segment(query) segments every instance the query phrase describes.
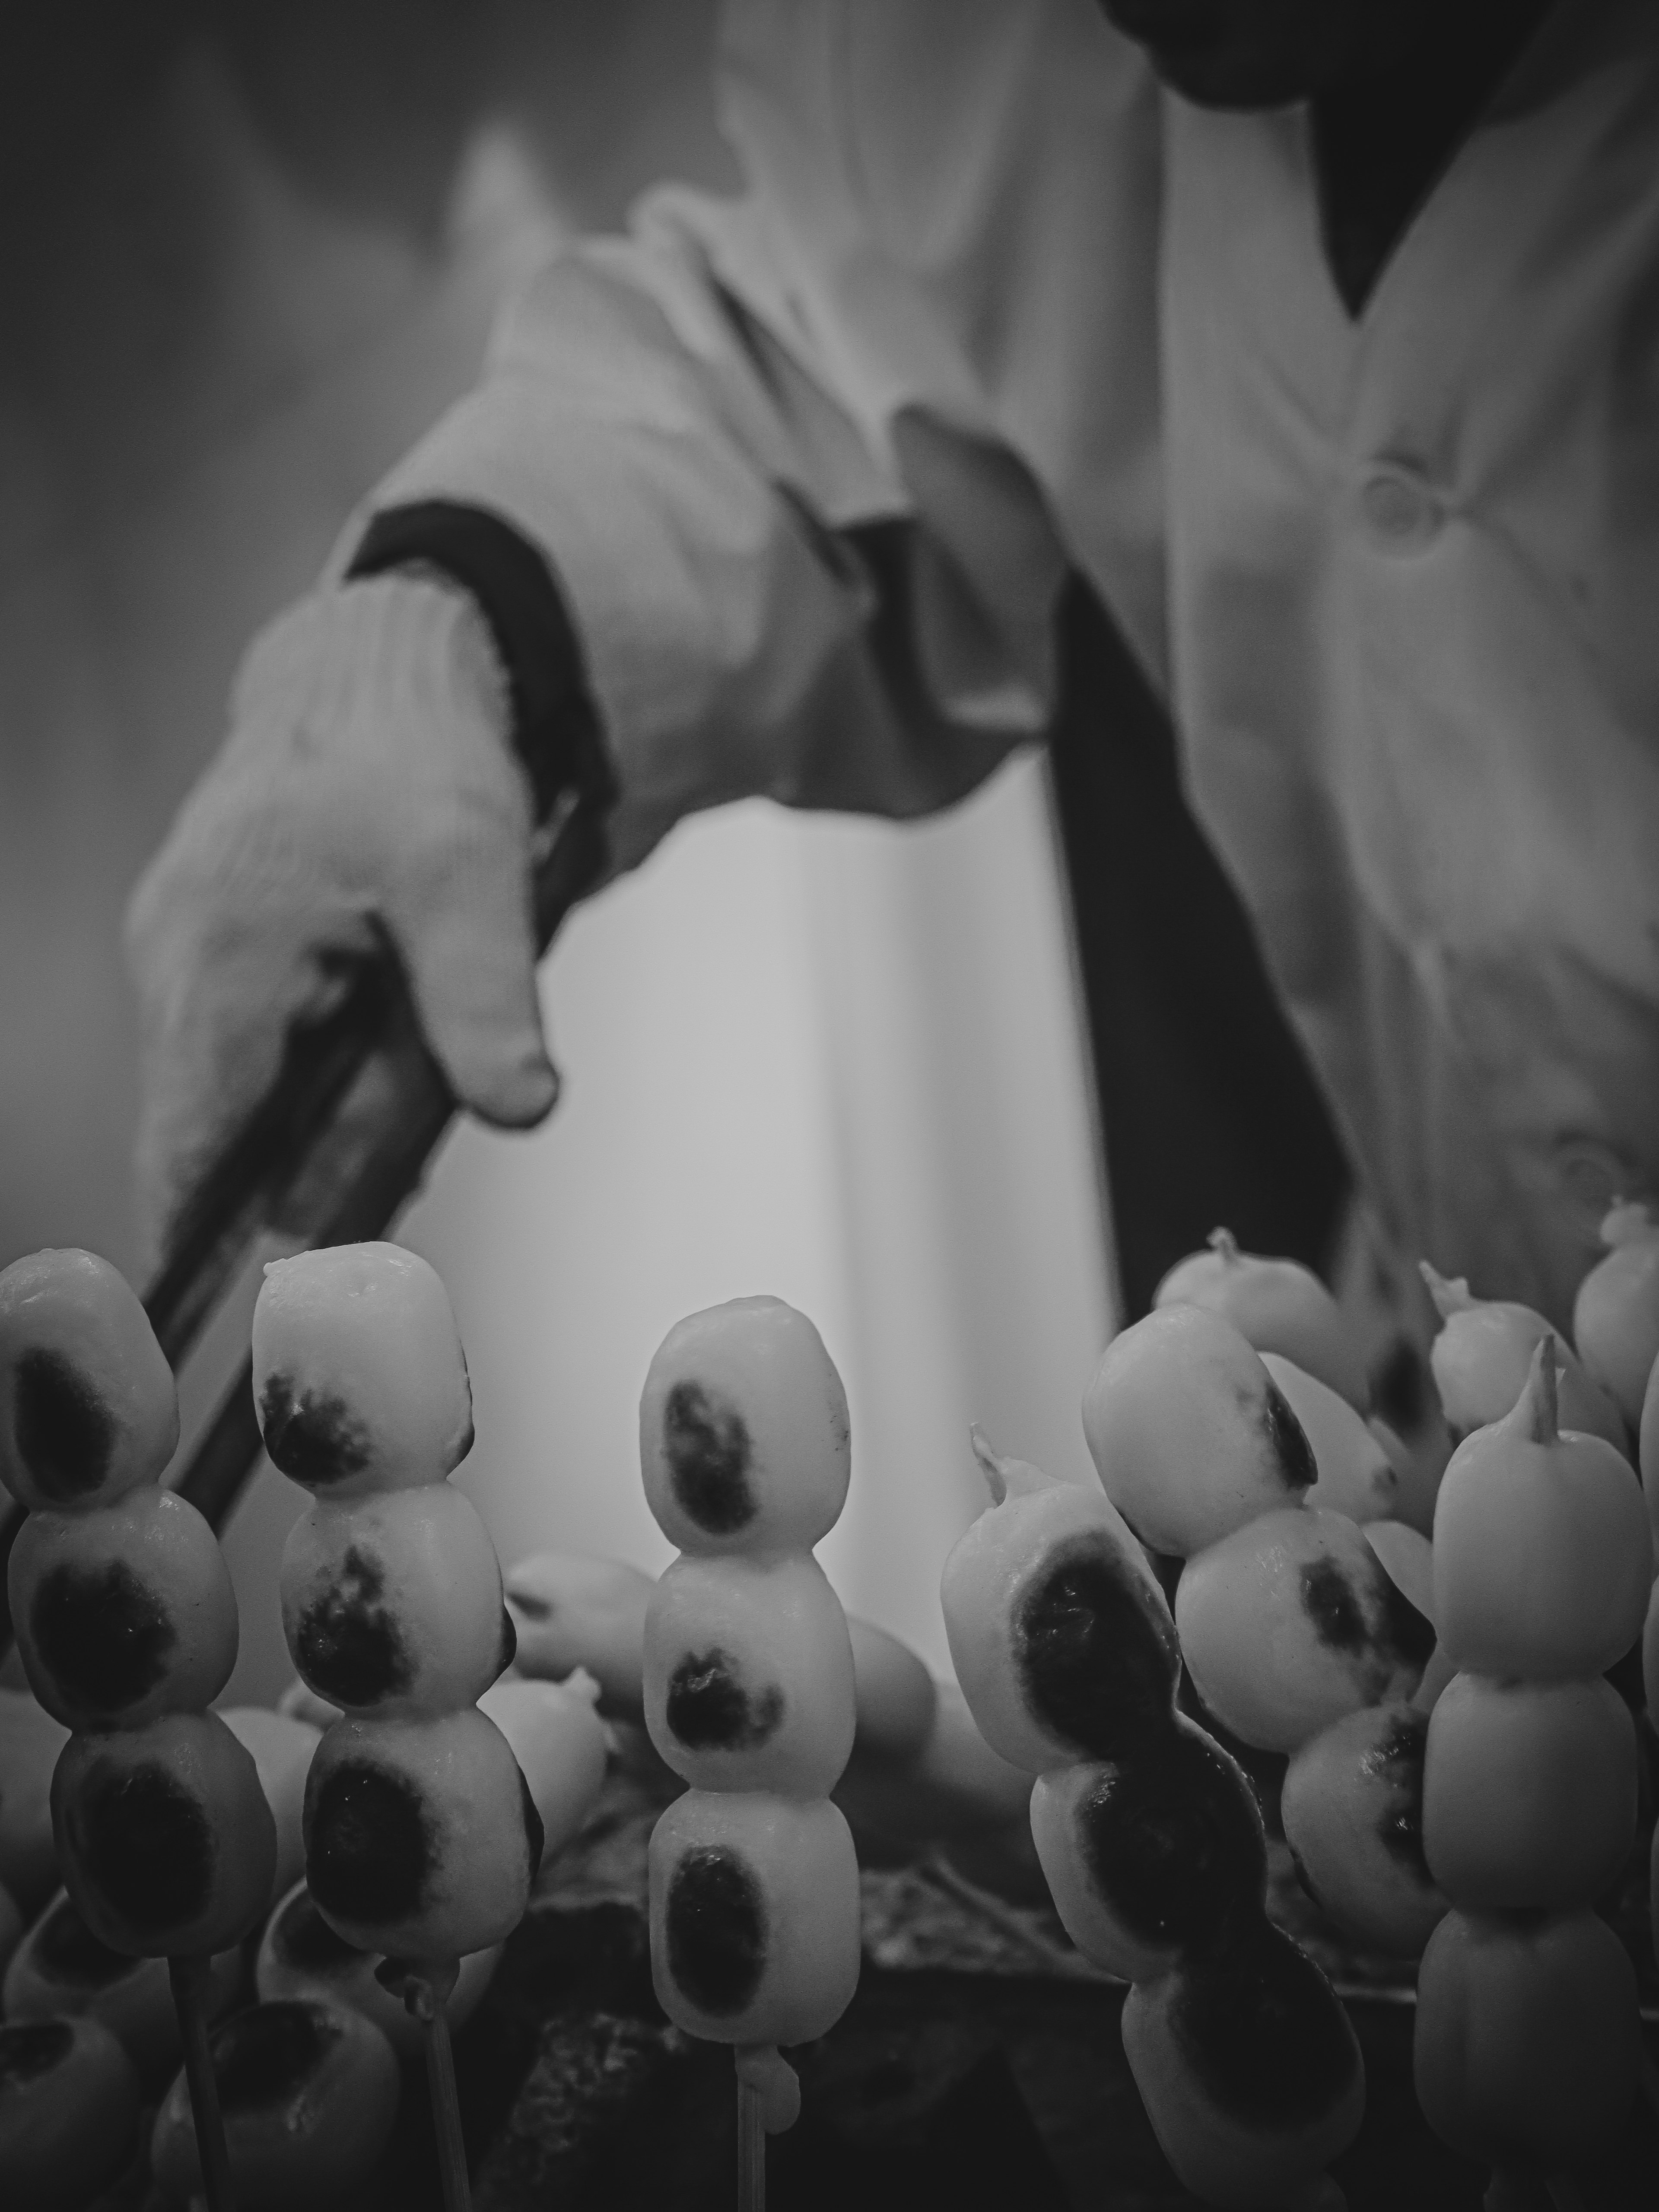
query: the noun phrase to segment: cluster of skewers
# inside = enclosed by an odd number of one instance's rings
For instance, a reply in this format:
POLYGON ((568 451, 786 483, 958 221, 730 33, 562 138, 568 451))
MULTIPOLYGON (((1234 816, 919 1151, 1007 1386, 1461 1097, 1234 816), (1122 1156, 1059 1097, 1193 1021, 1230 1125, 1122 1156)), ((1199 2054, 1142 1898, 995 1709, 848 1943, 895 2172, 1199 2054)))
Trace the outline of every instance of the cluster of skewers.
POLYGON ((400 2104, 400 2057, 424 2052, 446 2204, 462 2212, 469 2190, 447 2037, 479 1998, 505 1938, 521 1918, 545 1844, 568 1841, 597 1796, 607 1755, 592 1687, 499 1680, 514 1654, 495 1554, 474 1508, 445 1480, 471 1443, 470 1386, 447 1297, 432 1269, 396 1247, 368 1244, 273 1263, 254 1319, 261 1421, 273 1460, 316 1498, 289 1537, 282 1571, 284 1624, 300 1676, 296 1713, 210 1710, 235 1665, 239 1623, 228 1569, 204 1516, 160 1482, 179 1435, 174 1383, 137 1298, 113 1268, 80 1251, 38 1253, 0 1275, 0 1477, 29 1510, 9 1565, 13 1617, 34 1705, 18 1747, 32 1763, 52 1754, 49 1850, 25 1833, 5 1866, 31 1899, 57 1875, 65 1887, 14 1945, 0 2028, 0 2198, 20 2210, 84 2205, 139 2155, 164 2191, 204 2198, 210 2210, 350 2203, 381 2160, 400 2104), (259 1929, 252 2003, 239 2002, 259 1929))
POLYGON ((503 1577, 483 1521, 448 1479, 473 1440, 467 1368, 443 1286, 425 1264, 390 1244, 340 1246, 271 1265, 253 1321, 255 1403, 270 1459, 311 1493, 281 1567, 283 1624, 300 1680, 287 1714, 216 1711, 238 1651, 237 1607, 212 1529, 162 1481, 179 1436, 174 1382, 137 1298, 112 1268, 83 1252, 38 1253, 0 1274, 0 1480, 27 1510, 9 1577, 35 1736, 52 1750, 50 1852, 7 1838, 15 1790, 0 1796, 0 1865, 29 1895, 62 1878, 31 1929, 0 1891, 0 1943, 11 1953, 0 2033, 0 2179, 20 2208, 83 2205, 131 2158, 143 2111, 155 2180, 210 2208, 349 2202, 380 2160, 398 2108, 401 2057, 422 2055, 446 2206, 464 2212, 470 2186, 449 2044, 526 1910, 544 1852, 577 1830, 604 1779, 606 1714, 637 1719, 684 1789, 660 1818, 648 1852, 653 1978, 671 2021, 734 2051, 739 2207, 764 2203, 764 2136, 793 2124, 800 2088, 781 2052, 828 2033, 858 1984, 860 1899, 854 1832, 971 1843, 991 1864, 1041 1873, 1077 1948, 1128 1984, 1122 2037, 1147 2112, 1182 2182, 1215 2205, 1321 2205, 1364 2109, 1359 2046, 1324 1978, 1267 1917, 1262 1803, 1241 1759, 1282 1761, 1282 1823, 1306 1887, 1357 1942, 1420 1960, 1416 2073, 1424 2112, 1450 2144, 1493 2166, 1493 2204, 1579 2202, 1576 2175, 1623 2126, 1644 2075, 1631 1963, 1593 1907, 1628 1855, 1636 1824, 1636 1729, 1606 1674, 1644 1632, 1648 1698, 1659 1694, 1659 1225, 1622 1207, 1579 1302, 1576 1353, 1539 1317, 1433 1279, 1443 1450, 1402 1440, 1376 1418, 1336 1307, 1307 1272, 1217 1244, 1171 1274, 1152 1313, 1109 1345, 1082 1402, 1100 1486, 1057 1484, 974 1437, 993 1502, 946 1562, 942 1596, 959 1689, 872 1625, 848 1620, 813 1554, 845 1503, 853 1456, 845 1390, 812 1324, 776 1299, 742 1299, 681 1322, 652 1362, 640 1413, 646 1499, 681 1556, 658 1583, 620 1565, 548 1554, 503 1577), (258 1929, 254 2002, 237 2002, 258 1929))

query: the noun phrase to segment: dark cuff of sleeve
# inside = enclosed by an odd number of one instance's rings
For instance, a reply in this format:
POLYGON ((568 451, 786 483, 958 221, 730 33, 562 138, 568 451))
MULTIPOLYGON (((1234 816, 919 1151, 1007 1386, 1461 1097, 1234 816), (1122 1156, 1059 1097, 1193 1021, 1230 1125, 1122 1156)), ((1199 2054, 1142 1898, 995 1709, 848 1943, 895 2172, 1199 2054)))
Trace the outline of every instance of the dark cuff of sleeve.
POLYGON ((590 807, 603 811, 615 799, 615 781, 585 672, 580 644, 552 569, 542 553, 510 524, 485 508, 434 499, 392 507, 374 515, 345 573, 349 580, 414 566, 436 571, 464 587, 474 599, 489 629, 507 681, 514 747, 531 780, 537 821, 546 821, 563 797, 573 793, 590 807))

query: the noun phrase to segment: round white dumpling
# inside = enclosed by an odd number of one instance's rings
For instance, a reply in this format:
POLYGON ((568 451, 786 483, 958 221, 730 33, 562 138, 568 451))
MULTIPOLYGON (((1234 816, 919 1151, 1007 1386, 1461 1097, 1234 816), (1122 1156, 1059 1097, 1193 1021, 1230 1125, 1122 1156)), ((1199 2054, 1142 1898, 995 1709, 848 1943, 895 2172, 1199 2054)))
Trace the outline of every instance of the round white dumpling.
POLYGON ((845 1389, 815 1327, 806 1317, 775 1297, 740 1298, 686 1317, 670 1332, 651 1363, 641 1403, 641 1466, 647 1503, 662 1531, 683 1551, 701 1553, 810 1549, 832 1528, 844 1504, 850 1475, 850 1426, 845 1389))
POLYGON ((473 1440, 471 1390, 465 1357, 444 1284, 427 1261, 392 1244, 370 1243, 311 1251, 268 1263, 252 1322, 253 1389, 264 1449, 276 1468, 305 1487, 335 1499, 440 1481, 465 1457, 473 1440))

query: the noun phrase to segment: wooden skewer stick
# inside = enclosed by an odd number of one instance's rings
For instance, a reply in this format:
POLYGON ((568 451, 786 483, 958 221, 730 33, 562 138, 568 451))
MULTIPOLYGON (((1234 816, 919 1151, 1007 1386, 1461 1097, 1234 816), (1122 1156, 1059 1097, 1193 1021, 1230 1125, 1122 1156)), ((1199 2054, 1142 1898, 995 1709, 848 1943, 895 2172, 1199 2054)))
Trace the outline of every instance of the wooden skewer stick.
POLYGON ((1288 2201, 1287 2212, 1346 2212, 1347 2199, 1339 2183, 1329 2172, 1322 2172, 1311 2177, 1295 2191, 1288 2201))
POLYGON ((800 2087, 793 2070, 774 2045, 741 2045, 732 2047, 738 2087, 738 2212, 765 2212, 765 2135, 786 2131, 795 2124, 800 2107, 800 2087))
POLYGON ((922 1869, 931 1881, 1032 1958, 1043 1972, 1050 1975, 1121 1982, 1122 1978, 1091 1966, 1076 1949, 1050 1942, 1014 1907, 960 1874, 940 1850, 935 1850, 922 1863, 922 1869))
POLYGON ((471 2212, 470 2185, 445 2006, 459 1974, 459 1960, 386 1959, 375 1971, 383 1986, 400 1996, 408 2011, 422 2024, 425 2062, 432 2107, 444 2212, 471 2212))
POLYGON ((738 2154, 738 2212, 764 2212, 766 2191, 765 2171, 765 2142, 763 2092, 739 2068, 737 2075, 738 2154))
POLYGON ((446 2212, 471 2212, 470 2184, 461 2132, 458 2096, 446 2014, 434 2004, 422 2016, 426 2029, 425 2056, 433 2108, 446 2212))
POLYGON ((1638 2083, 1641 2094, 1653 2118, 1659 2123, 1659 2070, 1644 2049, 1638 2052, 1638 2083))
POLYGON ((204 1996, 209 1976, 209 1960, 202 1954, 169 1957, 168 1968, 173 1999, 179 2022, 193 2125, 209 2212, 234 2212, 235 2200, 220 2106, 209 2045, 204 1996))
POLYGON ((1585 2212, 1584 2198, 1572 2176, 1565 2169, 1527 2166, 1496 2167, 1483 2201, 1485 2212, 1524 2212, 1547 2200, 1555 2212, 1585 2212))

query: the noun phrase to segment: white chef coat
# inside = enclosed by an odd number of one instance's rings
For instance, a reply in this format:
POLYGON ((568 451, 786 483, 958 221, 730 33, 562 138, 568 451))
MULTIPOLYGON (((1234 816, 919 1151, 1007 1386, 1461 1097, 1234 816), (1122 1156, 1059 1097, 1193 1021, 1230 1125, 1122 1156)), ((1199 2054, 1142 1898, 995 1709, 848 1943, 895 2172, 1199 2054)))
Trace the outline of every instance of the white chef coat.
POLYGON ((1650 0, 1573 0, 1548 17, 1394 253, 1360 318, 1345 313, 1322 253, 1306 115, 1201 112, 1166 93, 1091 0, 732 0, 722 35, 722 116, 750 184, 737 202, 673 190, 649 200, 629 240, 584 243, 553 262, 507 315, 482 383, 378 489, 372 506, 435 495, 495 508, 547 550, 573 607, 624 788, 616 834, 624 865, 688 811, 743 793, 904 814, 945 803, 1042 725, 1051 681, 1050 613, 1067 563, 1091 579, 1171 707, 1189 799, 1240 892, 1385 1225, 1406 1251, 1565 1318, 1612 1191, 1659 1191, 1659 18, 1650 0), (914 653, 899 672, 872 625, 872 584, 838 528, 908 516, 914 653))

